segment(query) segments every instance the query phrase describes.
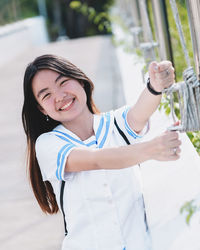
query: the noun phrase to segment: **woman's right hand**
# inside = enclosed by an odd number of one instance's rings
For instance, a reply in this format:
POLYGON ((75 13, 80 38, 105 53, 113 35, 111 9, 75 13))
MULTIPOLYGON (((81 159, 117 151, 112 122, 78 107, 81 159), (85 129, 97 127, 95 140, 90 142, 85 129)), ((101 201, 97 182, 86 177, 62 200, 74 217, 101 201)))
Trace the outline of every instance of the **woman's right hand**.
POLYGON ((171 161, 176 160, 180 158, 180 154, 181 150, 180 148, 181 142, 179 139, 178 132, 172 131, 166 131, 161 135, 152 139, 150 143, 152 147, 151 150, 152 155, 152 159, 160 161, 171 161))

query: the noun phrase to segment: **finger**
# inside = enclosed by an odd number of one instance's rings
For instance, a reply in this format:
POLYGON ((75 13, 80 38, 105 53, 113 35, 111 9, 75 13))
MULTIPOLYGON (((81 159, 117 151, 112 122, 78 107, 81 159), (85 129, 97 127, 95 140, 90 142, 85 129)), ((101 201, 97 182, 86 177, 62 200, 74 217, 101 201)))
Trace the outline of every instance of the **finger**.
POLYGON ((173 75, 172 77, 161 80, 157 80, 159 81, 159 85, 160 85, 164 88, 166 88, 172 85, 172 83, 173 85, 175 81, 173 75))
POLYGON ((174 155, 169 156, 169 160, 174 161, 179 159, 180 157, 181 156, 176 154, 174 155))
POLYGON ((155 73, 155 76, 156 78, 161 80, 172 77, 175 77, 174 70, 174 68, 173 67, 170 67, 166 68, 166 69, 162 71, 160 69, 160 71, 155 73))
POLYGON ((168 146, 171 148, 177 148, 181 145, 181 141, 179 140, 173 140, 169 142, 168 146))
POLYGON ((179 148, 177 148, 176 153, 176 154, 180 154, 181 153, 181 149, 179 148))
POLYGON ((159 71, 158 63, 155 61, 154 61, 150 63, 149 68, 149 74, 150 80, 151 78, 154 82, 155 78, 155 73, 159 71))
POLYGON ((179 137, 179 136, 178 132, 174 131, 165 131, 165 134, 169 140, 172 140, 180 138, 179 137))
POLYGON ((152 61, 149 65, 148 71, 149 69, 149 71, 158 72, 159 71, 159 67, 157 62, 156 61, 152 61))
POLYGON ((171 126, 179 126, 180 125, 180 121, 178 121, 176 122, 171 126))
POLYGON ((159 72, 160 72, 164 71, 169 68, 172 67, 172 63, 169 61, 163 61, 159 63, 158 62, 159 72))

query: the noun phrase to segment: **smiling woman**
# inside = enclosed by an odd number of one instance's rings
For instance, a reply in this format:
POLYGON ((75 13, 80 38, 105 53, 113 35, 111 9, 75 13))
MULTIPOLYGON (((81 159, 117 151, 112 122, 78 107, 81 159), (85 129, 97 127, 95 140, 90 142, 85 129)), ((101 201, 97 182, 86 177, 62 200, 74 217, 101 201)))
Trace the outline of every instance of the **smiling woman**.
POLYGON ((114 111, 100 113, 93 102, 92 95, 94 87, 93 83, 81 70, 65 59, 52 55, 44 55, 37 58, 27 66, 24 78, 24 103, 22 113, 23 126, 27 137, 28 151, 28 164, 30 179, 35 196, 43 212, 53 214, 60 209, 63 213, 66 236, 63 241, 62 250, 78 250, 82 249, 93 250, 117 250, 134 249, 147 250, 151 249, 150 231, 146 217, 141 185, 140 170, 137 164, 152 159, 162 161, 177 160, 179 156, 181 143, 176 132, 167 132, 149 141, 141 142, 140 138, 147 132, 149 127, 148 122, 149 118, 159 105, 161 98, 161 91, 173 83, 174 79, 174 70, 170 62, 166 61, 159 63, 154 62, 150 64, 149 71, 150 78, 148 88, 144 89, 135 105, 122 107, 114 111))
POLYGON ((32 87, 34 96, 38 103, 41 111, 44 115, 48 115, 51 119, 59 121, 67 127, 69 126, 69 123, 73 122, 73 126, 75 126, 75 120, 80 121, 81 116, 88 117, 93 115, 89 110, 86 103, 87 99, 86 94, 83 87, 83 84, 76 80, 62 75, 54 71, 46 69, 48 70, 40 70, 35 76, 32 82, 32 87))

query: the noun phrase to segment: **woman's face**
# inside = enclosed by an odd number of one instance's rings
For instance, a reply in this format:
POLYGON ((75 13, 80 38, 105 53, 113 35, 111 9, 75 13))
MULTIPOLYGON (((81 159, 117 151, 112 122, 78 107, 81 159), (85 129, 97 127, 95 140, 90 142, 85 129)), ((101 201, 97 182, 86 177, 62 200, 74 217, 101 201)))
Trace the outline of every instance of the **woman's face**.
POLYGON ((73 121, 75 119, 87 108, 87 99, 85 91, 80 83, 76 80, 63 76, 56 72, 51 70, 46 69, 38 72, 34 77, 32 83, 32 87, 33 93, 39 105, 39 108, 43 114, 47 115, 53 119, 62 123, 73 121))

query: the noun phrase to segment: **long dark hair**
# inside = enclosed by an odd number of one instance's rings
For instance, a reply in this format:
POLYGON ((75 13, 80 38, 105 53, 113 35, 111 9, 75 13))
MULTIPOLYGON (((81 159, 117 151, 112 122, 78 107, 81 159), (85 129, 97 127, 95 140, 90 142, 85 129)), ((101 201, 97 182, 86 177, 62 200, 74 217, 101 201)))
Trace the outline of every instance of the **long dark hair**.
POLYGON ((91 113, 99 113, 99 112, 94 103, 92 96, 94 85, 92 81, 78 68, 70 62, 64 58, 53 55, 45 55, 38 57, 31 63, 27 66, 24 77, 24 102, 22 112, 22 120, 27 139, 27 162, 29 173, 30 180, 34 194, 43 212, 51 214, 57 213, 58 207, 53 189, 49 181, 43 181, 40 169, 36 158, 35 147, 35 143, 37 138, 42 134, 50 131, 60 123, 60 122, 54 120, 49 117, 49 121, 47 123, 45 115, 38 109, 38 104, 33 94, 32 89, 32 81, 34 77, 40 70, 47 69, 54 71, 64 76, 69 77, 78 81, 83 84, 87 97, 87 106, 91 113))

